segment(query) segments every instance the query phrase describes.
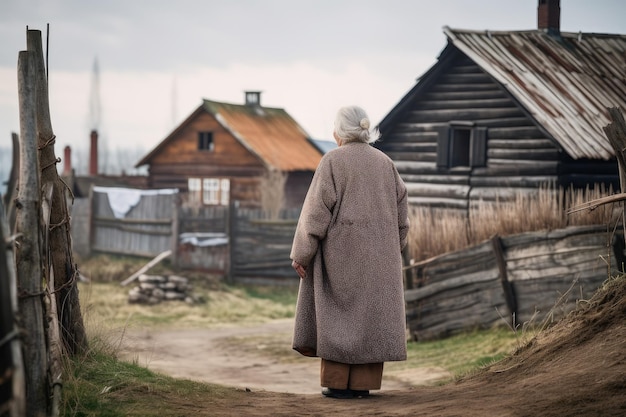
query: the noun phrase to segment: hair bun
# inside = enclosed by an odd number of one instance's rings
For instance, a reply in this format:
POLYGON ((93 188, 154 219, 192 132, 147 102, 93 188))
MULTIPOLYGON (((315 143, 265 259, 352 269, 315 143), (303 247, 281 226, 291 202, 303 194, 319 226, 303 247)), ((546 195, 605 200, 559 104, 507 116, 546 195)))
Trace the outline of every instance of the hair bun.
POLYGON ((370 123, 368 119, 366 118, 364 118, 360 120, 360 127, 364 129, 369 129, 370 125, 370 123))

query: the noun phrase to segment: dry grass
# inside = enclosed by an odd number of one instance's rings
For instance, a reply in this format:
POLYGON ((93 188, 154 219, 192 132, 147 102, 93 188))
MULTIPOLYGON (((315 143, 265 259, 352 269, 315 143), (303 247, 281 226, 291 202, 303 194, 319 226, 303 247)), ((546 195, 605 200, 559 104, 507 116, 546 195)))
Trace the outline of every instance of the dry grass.
POLYGON ((551 230, 573 225, 615 224, 616 220, 615 207, 611 205, 601 206, 592 211, 581 211, 567 216, 567 210, 588 201, 612 194, 612 190, 601 186, 579 190, 567 189, 540 188, 536 193, 517 193, 514 198, 508 201, 480 202, 470 207, 469 213, 452 210, 412 207, 410 211, 411 228, 409 232, 410 257, 415 261, 419 261, 477 244, 495 235, 505 236, 519 233, 543 230, 551 230))

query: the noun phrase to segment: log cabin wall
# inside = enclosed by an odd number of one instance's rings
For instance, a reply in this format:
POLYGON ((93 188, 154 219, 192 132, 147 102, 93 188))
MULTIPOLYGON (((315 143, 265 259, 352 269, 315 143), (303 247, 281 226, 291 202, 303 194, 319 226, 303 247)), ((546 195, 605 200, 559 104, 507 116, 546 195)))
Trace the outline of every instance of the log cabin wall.
POLYGON ((507 199, 519 192, 534 192, 543 184, 582 187, 599 182, 615 184, 617 179, 616 161, 575 161, 529 117, 525 110, 496 82, 474 62, 455 48, 449 47, 442 54, 437 65, 423 77, 409 101, 401 104, 402 110, 389 126, 381 124, 382 138, 375 145, 393 159, 408 189, 410 203, 416 205, 467 210, 472 203, 507 199), (455 139, 456 132, 460 133, 460 139, 455 139))
POLYGON ((258 193, 259 179, 265 171, 263 164, 242 145, 208 113, 203 112, 181 128, 175 140, 166 144, 154 158, 150 166, 150 187, 155 188, 177 188, 184 192, 188 190, 188 179, 192 177, 205 178, 226 178, 230 180, 230 199, 240 201, 243 207, 256 207, 258 203, 258 193), (198 150, 198 132, 212 132, 214 145, 212 150, 198 150))

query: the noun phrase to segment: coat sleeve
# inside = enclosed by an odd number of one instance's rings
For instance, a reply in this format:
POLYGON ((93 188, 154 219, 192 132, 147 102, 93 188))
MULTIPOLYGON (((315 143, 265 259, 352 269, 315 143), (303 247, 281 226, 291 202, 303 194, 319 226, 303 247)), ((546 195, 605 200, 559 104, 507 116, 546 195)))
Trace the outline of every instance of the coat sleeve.
POLYGON ((296 229, 293 242, 290 258, 303 266, 307 267, 318 250, 319 242, 325 238, 332 217, 332 213, 337 199, 333 179, 331 167, 326 158, 322 158, 313 178, 305 199, 296 229))
POLYGON ((398 213, 398 225, 401 250, 405 248, 407 244, 409 226, 408 209, 408 194, 406 186, 396 170, 394 168, 396 179, 396 189, 398 213))

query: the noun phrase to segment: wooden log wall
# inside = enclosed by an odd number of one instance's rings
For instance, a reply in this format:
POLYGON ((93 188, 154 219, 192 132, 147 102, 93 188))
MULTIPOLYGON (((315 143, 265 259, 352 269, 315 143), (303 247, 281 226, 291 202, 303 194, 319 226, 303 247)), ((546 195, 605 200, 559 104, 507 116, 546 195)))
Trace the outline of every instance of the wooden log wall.
POLYGON ((560 165, 567 156, 560 152, 557 144, 543 133, 509 95, 470 59, 456 51, 446 62, 435 79, 430 79, 398 121, 376 145, 393 159, 409 190, 409 200, 411 204, 467 210, 472 201, 492 201, 510 198, 518 192, 529 193, 546 184, 570 185, 567 181, 579 186, 589 183, 606 182, 611 173, 616 178, 615 163, 600 161, 595 162, 603 167, 599 172, 596 167, 569 162, 567 172, 560 178, 560 165), (486 162, 484 166, 446 168, 437 166, 438 137, 451 121, 487 128, 486 162))
POLYGON ((616 275, 623 256, 617 257, 620 251, 616 243, 619 239, 608 232, 604 226, 579 226, 551 231, 531 232, 498 239, 501 249, 497 249, 492 240, 467 249, 442 255, 414 265, 416 281, 412 283, 413 289, 405 291, 408 328, 413 339, 424 340, 439 338, 465 330, 510 324, 514 326, 526 324, 538 326, 545 322, 559 318, 576 307, 578 301, 589 299, 595 290, 611 275, 616 275))

